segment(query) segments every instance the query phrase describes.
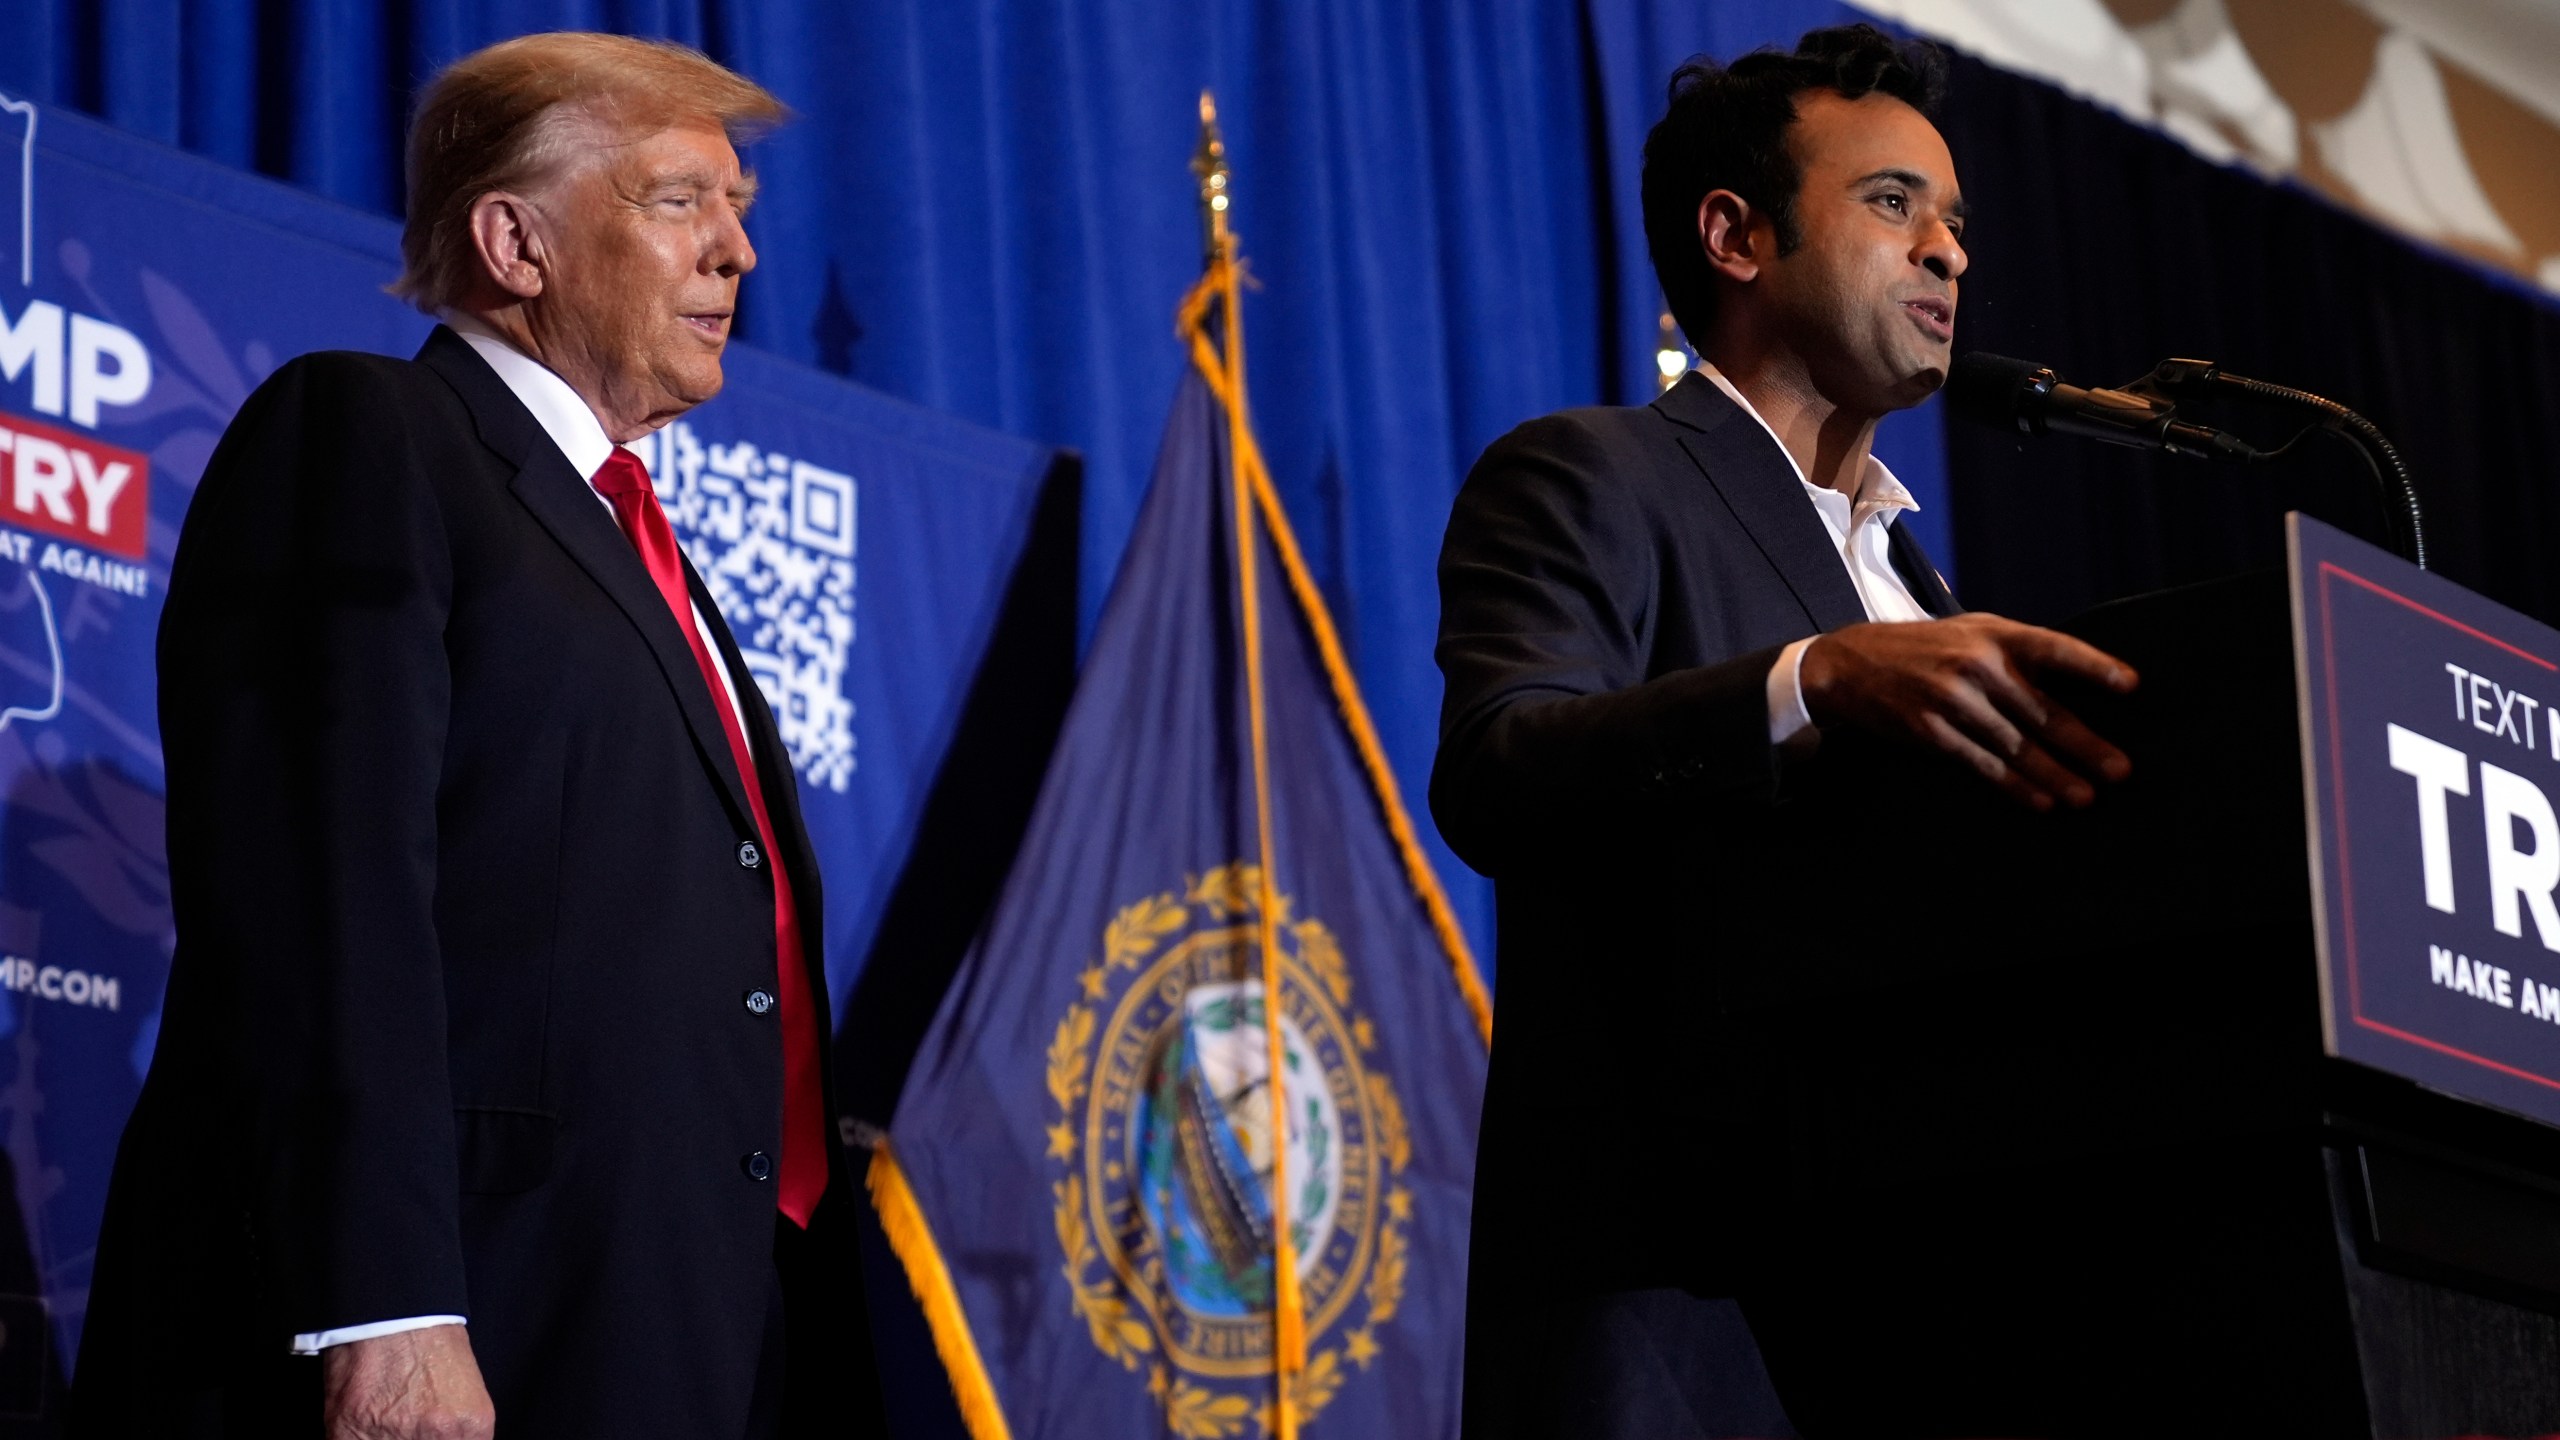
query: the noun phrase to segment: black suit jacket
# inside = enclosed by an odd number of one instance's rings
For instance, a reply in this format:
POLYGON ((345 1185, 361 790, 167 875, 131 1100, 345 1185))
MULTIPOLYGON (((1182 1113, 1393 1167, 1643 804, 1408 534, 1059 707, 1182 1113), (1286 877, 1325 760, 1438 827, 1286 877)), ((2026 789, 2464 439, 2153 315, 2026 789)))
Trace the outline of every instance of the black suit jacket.
MULTIPOLYGON (((1778 855, 1776 820, 1796 783, 1769 741, 1766 676, 1787 643, 1866 618, 1842 560, 1783 452, 1760 425, 1703 377, 1692 375, 1648 407, 1567 411, 1525 424, 1489 447, 1460 492, 1442 551, 1439 660, 1447 685, 1430 803, 1444 835, 1463 860, 1495 879, 1501 940, 1498 1021, 1479 1151, 1469 1301, 1469 1435, 1675 1436, 1700 1430, 1715 1379, 1684 1349, 1709 1342, 1719 1322, 1681 1297, 1732 1294, 1751 1260, 1756 1182, 1779 1143, 1771 1104, 1718 1041, 1761 999, 1784 929, 1820 922, 1783 904, 1789 866, 1843 864, 1843 858, 1778 855)), ((1958 608, 1915 540, 1897 524, 1890 545, 1897 573, 1933 616, 1958 608)))
MULTIPOLYGON (((746 1420, 775 1277, 775 1190, 742 1162, 780 1149, 782 1046, 776 1019, 743 999, 778 987, 770 863, 786 866, 807 937, 823 936, 820 887, 782 742, 754 684, 737 686, 781 855, 743 863, 755 827, 716 710, 681 630, 609 514, 513 394, 458 336, 439 328, 413 362, 348 352, 308 355, 281 368, 246 402, 206 470, 174 561, 158 649, 178 944, 156 1058, 118 1156, 78 1377, 80 1427, 89 1434, 287 1434, 316 1428, 316 1362, 285 1355, 290 1335, 397 1317, 464 1314, 505 1435, 734 1436, 746 1420)), ((715 604, 688 573, 732 675, 747 675, 715 604)), ((802 959, 821 1005, 826 993, 815 943, 802 959)), ((831 1200, 850 1189, 831 1145, 831 1200)))

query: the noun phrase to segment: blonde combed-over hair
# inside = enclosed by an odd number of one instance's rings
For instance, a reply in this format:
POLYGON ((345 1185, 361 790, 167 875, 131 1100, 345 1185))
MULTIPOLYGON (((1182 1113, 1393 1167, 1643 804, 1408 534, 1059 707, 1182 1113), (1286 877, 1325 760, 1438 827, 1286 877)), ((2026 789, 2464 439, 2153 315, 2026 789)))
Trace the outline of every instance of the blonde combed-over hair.
POLYGON ((684 123, 715 124, 742 145, 784 120, 786 108, 764 88, 683 45, 599 33, 559 32, 524 36, 482 49, 445 67, 422 90, 406 144, 407 218, 402 239, 404 272, 388 289, 432 316, 467 295, 479 268, 468 217, 477 199, 493 191, 537 187, 601 126, 608 135, 639 136, 684 123))

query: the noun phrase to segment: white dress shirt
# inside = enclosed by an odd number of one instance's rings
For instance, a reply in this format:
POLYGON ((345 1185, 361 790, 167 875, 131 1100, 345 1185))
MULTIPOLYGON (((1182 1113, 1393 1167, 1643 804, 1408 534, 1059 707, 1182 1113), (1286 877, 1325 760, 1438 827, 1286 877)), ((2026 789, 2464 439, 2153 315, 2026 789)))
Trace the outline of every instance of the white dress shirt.
MULTIPOLYGON (((551 370, 521 352, 466 313, 451 312, 441 317, 484 359, 535 418, 576 472, 591 484, 614 447, 600 420, 571 386, 551 370)), ((315 1355, 329 1347, 439 1325, 468 1323, 462 1315, 429 1315, 382 1321, 293 1336, 292 1349, 295 1354, 315 1355)), ((714 665, 742 738, 747 730, 736 681, 722 663, 714 665)), ((721 651, 697 604, 691 616, 707 652, 718 661, 721 651)), ((599 492, 596 497, 612 515, 612 503, 599 492)))
MULTIPOLYGON (((1701 360, 1695 368, 1763 428, 1788 462, 1830 535, 1869 620, 1896 622, 1922 621, 1932 618, 1892 566, 1887 527, 1920 507, 1881 459, 1869 454, 1855 497, 1811 482, 1755 407, 1712 363, 1701 360)), ((1812 636, 1787 645, 1772 667, 1766 686, 1771 741, 1803 744, 1819 738, 1802 696, 1800 668, 1812 636)))

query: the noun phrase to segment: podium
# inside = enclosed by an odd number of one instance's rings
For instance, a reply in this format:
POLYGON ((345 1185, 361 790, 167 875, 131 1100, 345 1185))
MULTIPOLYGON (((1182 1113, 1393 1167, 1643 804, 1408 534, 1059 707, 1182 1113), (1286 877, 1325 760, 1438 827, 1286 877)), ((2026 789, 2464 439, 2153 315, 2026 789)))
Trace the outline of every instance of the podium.
POLYGON ((2141 671, 2135 695, 2068 699, 2134 759, 2134 775, 2085 812, 2036 816, 1938 761, 1840 743, 1790 779, 1779 832, 1773 963, 1719 997, 1728 1079, 1744 1097, 1729 1131, 1767 1187, 1767 1266, 1740 1288, 1772 1375, 1800 1428, 1821 1434, 2453 1436, 2560 1432, 2560 860, 2560 736, 2543 701, 2560 702, 2560 635, 2300 516, 2292 518, 2293 570, 2117 602, 2065 626, 2141 671))

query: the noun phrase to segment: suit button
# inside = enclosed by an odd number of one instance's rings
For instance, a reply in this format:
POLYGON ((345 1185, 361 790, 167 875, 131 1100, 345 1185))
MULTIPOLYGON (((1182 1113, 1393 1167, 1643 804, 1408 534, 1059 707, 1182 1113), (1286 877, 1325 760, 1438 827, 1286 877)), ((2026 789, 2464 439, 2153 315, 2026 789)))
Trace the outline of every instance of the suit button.
POLYGON ((761 1016, 769 1012, 775 1004, 775 999, 770 993, 759 989, 748 991, 744 998, 745 1007, 752 1014, 761 1016))
POLYGON ((737 860, 742 867, 753 869, 760 865, 762 856, 758 846, 752 841, 740 842, 737 852, 737 860))
POLYGON ((766 1152, 754 1151, 743 1157, 741 1163, 742 1170, 749 1179, 761 1182, 770 1178, 772 1171, 772 1162, 766 1152))

